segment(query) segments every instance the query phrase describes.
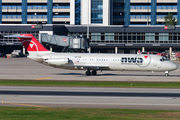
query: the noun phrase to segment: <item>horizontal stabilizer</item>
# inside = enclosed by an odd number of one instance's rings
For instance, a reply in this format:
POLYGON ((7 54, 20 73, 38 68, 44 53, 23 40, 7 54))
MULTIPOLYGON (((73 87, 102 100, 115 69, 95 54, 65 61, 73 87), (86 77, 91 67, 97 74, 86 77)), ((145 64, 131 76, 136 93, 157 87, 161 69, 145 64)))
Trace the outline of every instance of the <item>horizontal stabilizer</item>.
POLYGON ((30 36, 23 36, 19 34, 16 34, 12 35, 8 35, 3 37, 10 37, 23 38, 33 38, 30 36))

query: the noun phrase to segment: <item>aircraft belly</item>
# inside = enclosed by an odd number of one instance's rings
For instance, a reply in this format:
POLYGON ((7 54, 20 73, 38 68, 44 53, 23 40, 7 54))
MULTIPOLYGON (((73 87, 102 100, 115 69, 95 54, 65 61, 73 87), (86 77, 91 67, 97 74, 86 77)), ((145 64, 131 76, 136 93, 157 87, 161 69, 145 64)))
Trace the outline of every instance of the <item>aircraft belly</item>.
POLYGON ((55 66, 53 67, 58 68, 65 69, 74 70, 74 67, 72 66, 55 66))

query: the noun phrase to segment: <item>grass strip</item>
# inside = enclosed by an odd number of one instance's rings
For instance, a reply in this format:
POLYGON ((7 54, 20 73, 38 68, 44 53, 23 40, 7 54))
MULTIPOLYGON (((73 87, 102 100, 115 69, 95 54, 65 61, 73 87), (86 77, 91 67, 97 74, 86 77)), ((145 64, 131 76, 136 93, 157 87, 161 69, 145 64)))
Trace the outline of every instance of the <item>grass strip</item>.
POLYGON ((155 110, 138 110, 118 109, 96 109, 76 108, 40 108, 22 107, 0 107, 0 119, 7 120, 103 120, 130 120, 146 120, 144 119, 153 120, 179 120, 180 118, 180 111, 175 111, 155 110))
POLYGON ((94 82, 86 81, 88 82, 74 81, 43 81, 25 80, 0 80, 0 85, 3 86, 64 86, 85 87, 120 87, 131 88, 132 85, 132 88, 180 88, 180 82, 94 82))

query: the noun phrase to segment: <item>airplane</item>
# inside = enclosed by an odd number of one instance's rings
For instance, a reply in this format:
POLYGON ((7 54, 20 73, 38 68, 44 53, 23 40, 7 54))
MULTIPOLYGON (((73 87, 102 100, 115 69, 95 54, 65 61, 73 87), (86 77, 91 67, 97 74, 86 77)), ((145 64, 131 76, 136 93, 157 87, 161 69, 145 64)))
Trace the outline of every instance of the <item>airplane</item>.
POLYGON ((176 64, 170 61, 165 57, 159 56, 160 55, 140 54, 109 54, 81 53, 58 53, 52 52, 48 50, 31 34, 14 34, 16 35, 12 35, 4 36, 5 37, 15 37, 19 39, 29 54, 27 57, 40 63, 51 66, 57 68, 68 69, 75 70, 73 69, 80 70, 86 70, 86 75, 88 76, 93 75, 97 75, 97 71, 111 70, 114 71, 142 71, 161 72, 165 72, 165 76, 169 76, 169 72, 177 69, 178 67, 176 64))

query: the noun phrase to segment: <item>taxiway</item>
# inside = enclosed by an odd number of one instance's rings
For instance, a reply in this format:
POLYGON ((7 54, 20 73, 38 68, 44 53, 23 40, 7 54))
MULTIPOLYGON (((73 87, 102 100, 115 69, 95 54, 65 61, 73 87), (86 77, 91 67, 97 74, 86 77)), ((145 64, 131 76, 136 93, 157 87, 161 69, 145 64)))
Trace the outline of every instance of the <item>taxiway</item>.
POLYGON ((9 86, 1 86, 0 89, 0 97, 2 102, 0 106, 19 106, 42 107, 64 107, 89 108, 105 108, 136 109, 148 109, 169 110, 180 110, 180 89, 156 89, 134 88, 106 88, 84 87, 80 87, 82 88, 76 87, 31 87, 9 86))
MULTIPOLYGON (((85 88, 81 87, 31 87, 9 86, 0 86, 0 99, 1 103, 0 106, 18 106, 41 107, 63 107, 90 108, 107 108, 130 109, 147 109, 176 110, 180 110, 180 89, 150 89, 140 88, 142 89, 134 88, 94 88, 89 87, 85 88)), ((68 70, 53 68, 36 62, 25 58, 0 58, 0 79, 25 80, 51 80, 74 81, 147 81, 170 82, 180 82, 180 68, 170 73, 170 76, 166 77, 163 72, 159 72, 155 73, 148 72, 124 71, 126 72, 116 71, 108 71, 98 72, 98 76, 85 76, 85 71, 81 70, 68 70)), ((176 64, 180 67, 180 61, 175 61, 176 64)))
MULTIPOLYGON (((180 80, 180 69, 170 72, 170 76, 166 77, 163 72, 157 72, 151 73, 153 72, 124 71, 125 72, 119 71, 98 71, 98 75, 96 76, 86 76, 85 74, 85 70, 68 70, 55 68, 38 63, 27 58, 0 58, 0 79, 8 79, 35 80, 61 80, 80 81, 152 81, 171 82, 179 82, 180 80)), ((175 62, 180 68, 180 63, 179 61, 175 61, 175 62)))

